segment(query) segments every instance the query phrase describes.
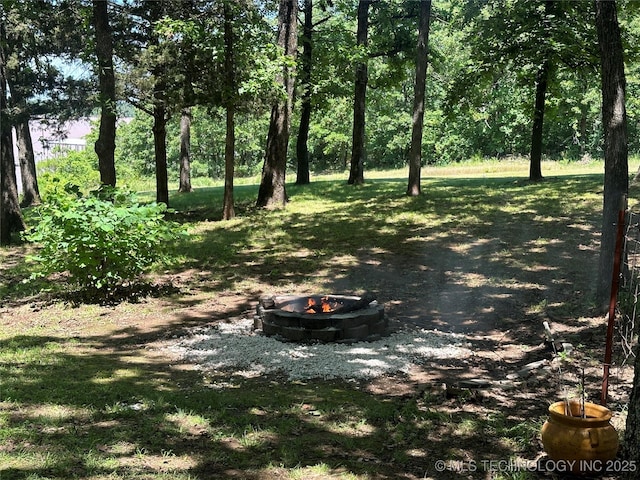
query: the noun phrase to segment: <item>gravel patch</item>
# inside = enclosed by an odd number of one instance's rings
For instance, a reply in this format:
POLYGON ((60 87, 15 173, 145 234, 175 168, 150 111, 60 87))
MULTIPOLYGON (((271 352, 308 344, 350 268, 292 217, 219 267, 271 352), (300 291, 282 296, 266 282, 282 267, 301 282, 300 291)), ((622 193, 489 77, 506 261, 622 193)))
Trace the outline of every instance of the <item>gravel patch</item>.
POLYGON ((200 369, 228 371, 247 376, 256 376, 268 374, 283 374, 291 380, 302 380, 315 378, 330 379, 368 379, 399 372, 408 373, 412 367, 436 359, 445 359, 466 357, 472 354, 463 335, 423 329, 397 332, 375 341, 350 344, 331 343, 327 344, 300 344, 285 342, 253 330, 253 320, 242 320, 237 322, 193 329, 189 336, 176 339, 167 349, 186 362, 194 364, 200 369))

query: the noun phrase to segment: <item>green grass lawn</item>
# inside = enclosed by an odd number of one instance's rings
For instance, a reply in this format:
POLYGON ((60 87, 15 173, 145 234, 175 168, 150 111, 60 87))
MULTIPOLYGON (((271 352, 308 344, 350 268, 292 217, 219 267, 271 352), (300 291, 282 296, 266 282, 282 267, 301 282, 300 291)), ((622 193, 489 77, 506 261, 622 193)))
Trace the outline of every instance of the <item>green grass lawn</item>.
MULTIPOLYGON (((535 274, 538 251, 564 246, 569 251, 597 236, 602 190, 602 164, 544 163, 545 182, 532 184, 527 181, 527 164, 522 162, 492 163, 423 169, 423 196, 405 197, 405 172, 370 172, 363 187, 346 186, 345 176, 319 176, 307 187, 287 186, 290 202, 285 210, 255 210, 256 184, 236 185, 237 218, 228 222, 217 221, 222 204, 221 186, 200 187, 190 194, 172 194, 174 218, 188 225, 192 236, 177 247, 172 264, 159 267, 155 275, 163 279, 180 276, 180 293, 112 306, 66 304, 57 294, 64 289, 52 280, 49 294, 38 294, 33 285, 20 283, 29 273, 23 257, 29 246, 17 246, 0 252, 0 480, 89 479, 267 479, 488 478, 485 471, 459 476, 465 460, 535 458, 541 449, 537 441, 548 399, 543 393, 538 402, 517 400, 515 407, 501 398, 479 399, 467 392, 449 398, 424 384, 408 393, 377 393, 368 385, 337 381, 289 382, 282 378, 245 378, 218 372, 202 372, 179 364, 154 347, 191 327, 225 315, 237 316, 250 305, 226 307, 217 300, 234 296, 252 299, 265 290, 327 290, 335 279, 376 252, 411 261, 454 236, 462 244, 482 238, 516 239, 501 254, 513 272, 530 269, 535 274), (433 467, 439 458, 456 467, 439 473, 433 467), (567 238, 567 225, 576 225, 576 237, 567 238)), ((554 306, 564 316, 580 317, 587 313, 589 298, 554 306)), ((491 479, 539 478, 531 472, 497 472, 491 479)), ((352 291, 370 289, 366 278, 353 278, 352 291)), ((497 278, 491 281, 507 283, 513 279, 497 278)), ((533 302, 522 309, 541 308, 533 302)))

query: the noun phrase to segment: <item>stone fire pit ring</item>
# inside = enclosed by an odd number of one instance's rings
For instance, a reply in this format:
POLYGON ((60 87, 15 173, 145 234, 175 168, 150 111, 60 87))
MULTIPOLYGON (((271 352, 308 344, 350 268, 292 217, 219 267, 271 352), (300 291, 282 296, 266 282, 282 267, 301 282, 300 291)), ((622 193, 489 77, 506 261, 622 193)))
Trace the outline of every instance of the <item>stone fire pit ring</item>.
POLYGON ((379 304, 371 295, 358 296, 338 295, 269 295, 260 297, 254 321, 254 328, 262 331, 265 335, 274 337, 287 341, 303 343, 328 343, 332 342, 351 343, 362 341, 373 341, 382 337, 387 332, 388 322, 384 313, 384 305, 379 304), (323 311, 321 306, 328 306, 329 311, 323 311))

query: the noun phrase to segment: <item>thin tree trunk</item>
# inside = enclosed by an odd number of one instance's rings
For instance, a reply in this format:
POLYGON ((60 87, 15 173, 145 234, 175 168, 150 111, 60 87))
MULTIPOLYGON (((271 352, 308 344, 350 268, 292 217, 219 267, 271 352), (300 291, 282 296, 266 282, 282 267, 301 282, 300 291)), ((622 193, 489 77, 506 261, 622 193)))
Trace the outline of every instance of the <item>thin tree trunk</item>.
POLYGON ((166 138, 166 111, 163 103, 157 103, 154 107, 154 120, 153 129, 156 176, 156 202, 169 206, 168 182, 167 163, 166 138))
POLYGON ((187 107, 182 109, 181 113, 180 128, 180 162, 179 185, 179 192, 184 193, 192 192, 190 169, 190 138, 191 114, 191 108, 187 107))
POLYGON ((579 138, 578 138, 580 153, 580 159, 584 158, 586 151, 587 122, 589 118, 588 115, 588 108, 586 104, 582 103, 581 102, 580 107, 580 118, 578 126, 579 138))
MULTIPOLYGON (((365 135, 366 93, 368 78, 368 68, 366 59, 356 65, 356 70, 354 96, 353 121, 352 144, 350 173, 348 181, 348 184, 360 184, 364 183, 364 163, 366 154, 365 135)), ((360 0, 358 5, 357 22, 357 46, 366 47, 368 43, 369 7, 374 0, 360 0)))
POLYGON ((543 143, 543 131, 546 95, 548 82, 549 70, 549 64, 546 59, 539 69, 536 79, 536 88, 531 141, 530 162, 529 180, 534 181, 539 181, 543 179, 541 168, 542 151, 543 143))
POLYGON ((425 97, 426 77, 428 62, 428 46, 429 28, 431 5, 431 0, 420 0, 420 7, 417 48, 416 49, 416 77, 414 87, 414 102, 412 124, 412 133, 411 144, 409 154, 409 174, 407 191, 407 195, 412 196, 418 196, 421 192, 421 179, 422 145, 425 102, 425 97))
POLYGON ((313 8, 313 4, 312 0, 305 0, 304 7, 304 17, 303 34, 301 38, 302 46, 300 82, 301 86, 301 115, 296 148, 297 162, 297 175, 296 184, 303 185, 310 183, 308 140, 309 135, 311 112, 311 93, 312 49, 313 21, 312 16, 313 8))
POLYGON ((29 128, 29 122, 27 118, 17 123, 16 128, 16 137, 19 156, 19 160, 21 175, 21 180, 23 191, 23 199, 21 203, 21 207, 29 207, 41 204, 41 199, 38 186, 35 159, 31 134, 29 128))
POLYGON ((617 16, 616 1, 606 0, 596 0, 596 22, 601 61, 602 117, 604 132, 604 156, 605 160, 603 217, 596 296, 597 305, 605 312, 608 307, 613 269, 617 218, 622 197, 628 194, 628 158, 627 125, 625 101, 626 82, 625 78, 622 41, 617 16))
POLYGON ((107 0, 93 0, 93 22, 95 30, 96 50, 98 65, 99 89, 100 93, 99 100, 101 108, 99 135, 95 145, 95 149, 99 162, 100 180, 102 184, 116 186, 115 155, 116 115, 116 103, 115 74, 113 64, 113 51, 111 30, 109 25, 107 7, 107 0))
POLYGON ((233 105, 229 105, 226 109, 226 126, 225 149, 225 181, 223 207, 223 220, 229 220, 235 217, 234 202, 234 168, 235 134, 235 109, 233 105))
MULTIPOLYGON (((265 158, 256 206, 260 207, 273 207, 284 206, 287 201, 285 182, 286 166, 288 145, 294 89, 295 71, 289 67, 285 67, 279 80, 285 89, 287 96, 286 100, 280 100, 272 107, 265 158)), ((284 50, 284 54, 295 59, 297 46, 297 0, 280 0, 278 27, 278 45, 284 50)))
POLYGON ((232 8, 226 1, 223 6, 224 12, 224 32, 226 84, 227 92, 226 119, 225 152, 225 182, 223 204, 223 220, 229 220, 235 217, 234 202, 234 175, 235 153, 235 102, 236 92, 234 48, 233 15, 232 8))

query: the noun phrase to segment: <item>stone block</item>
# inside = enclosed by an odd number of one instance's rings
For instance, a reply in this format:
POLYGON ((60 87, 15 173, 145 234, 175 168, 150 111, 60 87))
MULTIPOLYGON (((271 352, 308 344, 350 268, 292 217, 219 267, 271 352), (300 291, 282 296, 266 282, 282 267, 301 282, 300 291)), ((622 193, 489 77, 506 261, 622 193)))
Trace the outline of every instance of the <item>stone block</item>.
POLYGON ((348 328, 343 330, 341 335, 341 339, 354 339, 363 340, 367 338, 369 334, 369 326, 365 324, 366 325, 361 325, 356 327, 348 328))
POLYGON ((311 330, 311 339, 316 340, 322 342, 334 342, 338 338, 340 331, 334 328, 328 328, 324 329, 316 330, 311 330))
POLYGON ((281 327, 281 335, 289 340, 296 342, 302 342, 309 341, 311 336, 311 331, 303 328, 289 327, 281 327))
POLYGON ((375 334, 381 335, 384 334, 388 326, 388 321, 385 319, 383 319, 369 326, 369 331, 370 335, 375 334))

